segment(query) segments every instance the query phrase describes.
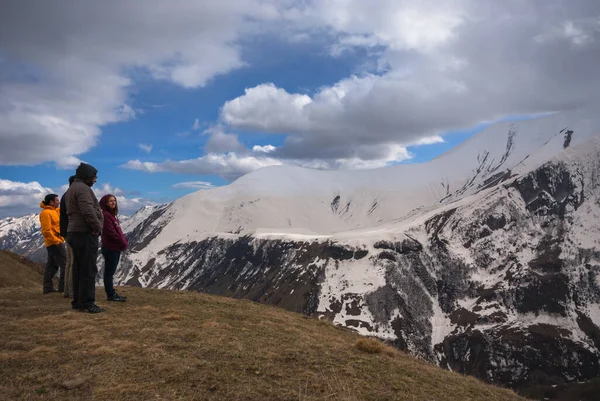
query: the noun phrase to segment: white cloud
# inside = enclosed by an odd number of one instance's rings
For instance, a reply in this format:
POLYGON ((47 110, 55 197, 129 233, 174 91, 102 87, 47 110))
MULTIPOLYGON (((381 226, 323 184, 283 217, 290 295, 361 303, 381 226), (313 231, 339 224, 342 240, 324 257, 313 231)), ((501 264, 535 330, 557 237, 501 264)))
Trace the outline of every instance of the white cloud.
POLYGON ((482 121, 492 122, 511 115, 529 115, 593 105, 600 103, 600 87, 595 66, 600 62, 600 3, 590 0, 573 3, 565 0, 550 0, 542 2, 454 0, 443 2, 428 0, 382 0, 374 3, 357 0, 326 0, 319 2, 298 2, 284 13, 286 20, 312 35, 328 36, 335 52, 358 48, 376 51, 378 72, 348 77, 308 95, 286 90, 268 82, 246 89, 242 95, 224 103, 220 119, 232 129, 264 132, 286 136, 285 143, 268 156, 285 160, 323 161, 336 166, 338 160, 361 160, 366 163, 387 160, 385 145, 410 146, 437 143, 445 132, 473 127, 482 121))
POLYGON ((195 159, 176 161, 167 161, 159 163, 136 160, 131 160, 121 166, 128 169, 143 171, 150 173, 167 172, 206 175, 217 175, 230 180, 260 168, 275 165, 287 164, 317 169, 364 169, 381 167, 411 159, 413 156, 405 147, 393 144, 387 144, 380 146, 367 147, 351 156, 332 159, 324 158, 300 159, 281 159, 269 156, 278 149, 272 145, 260 146, 255 146, 251 153, 246 150, 239 154, 232 152, 218 154, 212 153, 195 159))
POLYGON ((53 193, 52 189, 43 186, 39 183, 35 181, 27 183, 10 181, 11 180, 0 179, 0 208, 17 206, 22 205, 34 205, 33 207, 38 208, 39 204, 47 194, 53 193))
POLYGON ((257 157, 249 155, 239 155, 233 152, 225 154, 210 154, 194 159, 178 161, 167 161, 159 163, 149 162, 143 162, 139 160, 132 160, 123 165, 122 167, 134 170, 144 171, 149 173, 166 172, 170 172, 190 174, 213 175, 217 175, 229 179, 233 179, 262 167, 274 165, 281 165, 282 161, 273 158, 257 157))
POLYGON ((336 159, 334 163, 324 163, 323 168, 329 169, 333 168, 338 169, 346 169, 350 170, 355 169, 371 169, 384 167, 394 163, 410 160, 413 156, 405 147, 397 145, 390 145, 386 154, 384 154, 378 158, 374 158, 370 159, 358 157, 353 157, 336 159))
MULTIPOLYGON (((26 183, 0 179, 0 218, 11 216, 21 216, 30 213, 35 213, 41 210, 39 205, 47 194, 55 193, 61 196, 68 188, 68 184, 64 184, 60 188, 54 189, 46 187, 35 181, 26 183)), ((93 190, 98 199, 107 194, 112 194, 116 196, 121 214, 131 214, 143 206, 155 205, 157 203, 153 201, 113 186, 109 183, 105 183, 101 185, 92 187, 93 190)))
MULTIPOLYGON (((135 83, 127 70, 188 88, 200 88, 214 77, 245 66, 242 49, 254 35, 263 34, 293 42, 313 40, 336 56, 346 51, 369 54, 366 72, 346 77, 308 94, 267 82, 246 89, 242 95, 223 104, 218 123, 226 124, 220 133, 213 132, 205 149, 209 154, 198 159, 158 163, 128 162, 132 168, 220 172, 225 176, 239 174, 265 164, 290 163, 334 168, 379 165, 407 158, 406 146, 436 143, 444 132, 473 126, 482 121, 493 121, 509 115, 529 114, 570 109, 600 101, 597 67, 600 56, 600 4, 595 0, 495 1, 461 0, 356 0, 288 1, 263 0, 204 2, 182 0, 172 4, 157 0, 146 0, 143 7, 133 0, 94 2, 5 0, 0 20, 0 164, 34 164, 50 160, 67 167, 97 143, 102 125, 137 118, 129 96, 135 83), (245 149, 229 128, 285 135, 284 143, 266 153, 266 148, 245 149)), ((189 131, 201 130, 203 125, 197 118, 189 131)))
POLYGON ((444 143, 445 141, 442 137, 438 135, 433 135, 435 136, 424 137, 411 144, 411 145, 416 146, 429 145, 433 144, 444 143))
POLYGON ((11 216, 19 216, 39 211, 40 209, 39 205, 47 194, 55 193, 51 188, 45 187, 35 181, 26 183, 0 179, 0 218, 11 216))
POLYGON ((234 152, 240 153, 245 151, 245 146, 239 142, 238 135, 234 134, 228 134, 220 130, 220 127, 216 127, 209 131, 211 132, 210 136, 208 140, 204 146, 204 151, 207 153, 217 154, 221 153, 234 152))
POLYGON ((64 157, 59 159, 55 162, 57 168, 65 170, 69 169, 73 169, 77 168, 82 161, 78 158, 73 156, 66 156, 64 157))
POLYGON ((290 94, 283 89, 277 88, 272 83, 268 83, 244 90, 246 94, 225 103, 221 112, 222 120, 226 123, 236 127, 268 131, 284 131, 291 130, 296 131, 310 128, 304 114, 304 108, 313 101, 308 95, 290 94))
POLYGON ((68 0, 44 1, 5 0, 0 15, 0 122, 0 165, 30 165, 48 161, 61 161, 84 153, 96 144, 103 125, 135 118, 136 113, 129 103, 129 91, 133 84, 126 72, 132 70, 188 88, 202 87, 213 77, 244 66, 237 43, 249 23, 272 19, 278 15, 272 3, 263 0, 204 2, 184 0, 172 4, 159 0, 147 0, 142 3, 132 0, 109 0, 101 2, 83 2, 68 0))
POLYGON ((123 195, 123 191, 120 188, 114 187, 109 183, 103 183, 105 184, 97 185, 93 185, 92 189, 98 198, 100 198, 105 195, 107 194, 111 194, 116 196, 121 195, 123 195))
POLYGON ((138 144, 138 147, 145 152, 149 154, 152 150, 153 149, 153 145, 151 144, 145 144, 142 143, 138 144))
POLYGON ((150 199, 148 199, 128 193, 120 188, 112 186, 110 183, 103 183, 103 184, 91 187, 99 201, 104 196, 108 194, 114 195, 116 197, 119 209, 119 213, 128 215, 133 213, 143 206, 150 206, 158 204, 150 199))
POLYGON ((120 214, 131 215, 142 207, 145 206, 153 206, 158 203, 142 197, 129 198, 124 196, 116 196, 117 200, 120 214))
POLYGON ((255 145, 254 147, 253 145, 252 151, 256 153, 268 153, 272 152, 276 150, 276 147, 272 145, 267 145, 263 146, 255 145))
POLYGON ((178 183, 173 185, 172 188, 177 189, 189 189, 196 190, 211 189, 215 187, 212 183, 204 181, 190 181, 188 182, 184 182, 178 183))
POLYGON ((326 1, 311 3, 312 7, 307 7, 298 17, 332 29, 341 34, 339 43, 349 46, 364 46, 371 47, 377 45, 385 46, 395 50, 408 50, 431 51, 452 39, 456 34, 457 28, 463 23, 465 16, 461 5, 462 1, 447 0, 443 2, 431 0, 408 1, 404 0, 391 0, 379 1, 375 7, 373 3, 356 0, 326 1))

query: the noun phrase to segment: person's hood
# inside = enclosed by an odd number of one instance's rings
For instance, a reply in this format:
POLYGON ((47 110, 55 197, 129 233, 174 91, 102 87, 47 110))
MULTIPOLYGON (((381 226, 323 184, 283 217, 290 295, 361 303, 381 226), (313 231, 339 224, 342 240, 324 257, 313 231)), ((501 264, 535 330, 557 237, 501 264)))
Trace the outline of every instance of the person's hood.
POLYGON ((111 213, 109 209, 107 204, 108 200, 110 197, 114 197, 114 195, 110 194, 106 194, 100 199, 99 204, 102 210, 106 212, 111 213))
POLYGON ((56 208, 50 205, 46 205, 43 201, 41 202, 40 203, 40 208, 45 209, 52 210, 56 209, 56 208))
POLYGON ((84 181, 88 181, 93 179, 93 178, 97 176, 97 169, 94 167, 88 164, 84 163, 79 163, 81 164, 77 167, 75 177, 79 178, 84 181))

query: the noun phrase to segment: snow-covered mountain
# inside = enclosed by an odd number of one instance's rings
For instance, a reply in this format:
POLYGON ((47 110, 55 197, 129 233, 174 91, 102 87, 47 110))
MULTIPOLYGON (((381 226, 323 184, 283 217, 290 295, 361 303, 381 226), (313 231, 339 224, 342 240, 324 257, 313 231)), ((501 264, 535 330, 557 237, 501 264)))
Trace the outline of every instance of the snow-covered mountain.
POLYGON ((250 173, 225 187, 193 193, 170 204, 147 210, 145 221, 127 226, 131 249, 124 257, 119 272, 119 283, 162 288, 194 290, 256 300, 326 319, 368 335, 375 335, 445 367, 513 387, 584 379, 600 375, 600 124, 594 113, 570 112, 514 123, 503 123, 492 126, 446 154, 424 164, 406 164, 374 170, 352 171, 321 171, 290 167, 269 167, 250 173))
MULTIPOLYGON (((40 264, 45 264, 47 259, 47 253, 44 244, 38 212, 20 217, 8 217, 0 220, 0 250, 8 250, 40 264)), ((119 219, 124 227, 128 227, 128 224, 137 224, 137 220, 125 215, 119 215, 119 219)), ((146 207, 142 207, 136 214, 140 221, 144 219, 146 207)))
POLYGON ((117 272, 118 283, 161 288, 193 290, 265 302, 332 321, 367 335, 374 335, 447 368, 477 376, 485 380, 514 387, 584 380, 600 374, 600 123, 596 109, 558 114, 516 123, 501 123, 490 127, 449 152, 429 162, 358 171, 319 171, 286 166, 265 168, 249 174, 227 186, 193 193, 169 204, 143 209, 123 225, 131 243, 117 272))
POLYGON ((33 261, 39 263, 45 263, 47 255, 40 229, 39 214, 31 214, 21 217, 8 217, 0 220, 0 249, 9 250, 17 254, 24 256, 33 261))

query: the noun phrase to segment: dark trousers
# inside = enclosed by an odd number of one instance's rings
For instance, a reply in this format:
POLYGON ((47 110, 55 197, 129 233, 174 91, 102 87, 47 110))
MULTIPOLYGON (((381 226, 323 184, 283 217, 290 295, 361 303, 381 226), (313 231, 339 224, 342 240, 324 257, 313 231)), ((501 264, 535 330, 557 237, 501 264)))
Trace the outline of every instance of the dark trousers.
POLYGON ((63 293, 64 289, 66 259, 66 249, 64 244, 57 245, 54 245, 47 247, 47 262, 44 270, 43 285, 43 292, 51 292, 54 288, 52 280, 56 273, 59 271, 59 280, 58 291, 63 293))
POLYGON ((67 240, 73 251, 73 265, 72 269, 73 291, 73 297, 72 304, 74 308, 81 309, 91 306, 95 303, 95 281, 98 270, 96 263, 98 255, 98 244, 99 246, 98 236, 88 232, 69 232, 67 240))
POLYGON ((114 289, 114 275, 118 264, 120 259, 121 252, 102 248, 102 254, 104 258, 105 262, 104 275, 104 285, 107 297, 113 297, 116 293, 114 289))

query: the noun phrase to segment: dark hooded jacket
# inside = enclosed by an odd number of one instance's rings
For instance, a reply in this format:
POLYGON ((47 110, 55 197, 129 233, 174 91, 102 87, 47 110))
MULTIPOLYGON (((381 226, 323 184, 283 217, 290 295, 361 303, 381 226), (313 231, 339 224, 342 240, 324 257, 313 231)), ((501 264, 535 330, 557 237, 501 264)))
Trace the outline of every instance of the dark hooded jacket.
POLYGON ((103 226, 103 215, 97 199, 91 188, 93 184, 93 180, 96 176, 98 170, 89 164, 81 163, 76 170, 76 174, 73 182, 65 193, 64 198, 67 210, 68 223, 67 228, 67 232, 85 232, 100 233, 103 226))
MULTIPOLYGON (((60 206, 61 204, 60 211, 60 234, 63 238, 67 238, 68 226, 68 217, 67 210, 66 195, 66 191, 60 199, 60 206)), ((71 176, 69 179, 69 187, 74 182, 75 176, 71 176)))
POLYGON ((109 211, 107 203, 109 198, 114 195, 104 195, 101 199, 99 203, 104 215, 104 223, 101 238, 102 244, 102 248, 115 251, 123 251, 127 249, 128 243, 123 233, 117 218, 111 211, 109 211))
POLYGON ((79 178, 76 178, 73 183, 67 191, 64 197, 68 221, 68 225, 67 230, 69 233, 74 232, 95 232, 99 233, 102 229, 103 223, 103 214, 96 197, 89 185, 79 178))

